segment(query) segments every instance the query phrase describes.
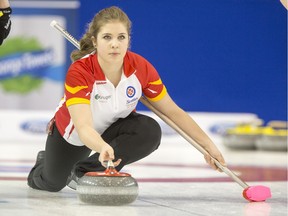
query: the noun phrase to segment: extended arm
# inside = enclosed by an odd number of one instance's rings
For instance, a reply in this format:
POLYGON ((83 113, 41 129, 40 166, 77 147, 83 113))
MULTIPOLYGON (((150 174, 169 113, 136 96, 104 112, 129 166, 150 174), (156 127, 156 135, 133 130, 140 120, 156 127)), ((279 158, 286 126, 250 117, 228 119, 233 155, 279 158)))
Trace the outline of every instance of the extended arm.
MULTIPOLYGON (((205 149, 211 156, 217 160, 225 167, 225 161, 223 157, 220 152, 210 138, 206 134, 188 114, 183 110, 175 104, 168 94, 164 98, 157 102, 151 102, 154 108, 155 108, 171 120, 189 136, 205 149)), ((207 162, 212 168, 217 169, 217 167, 209 155, 204 155, 207 162)))
MULTIPOLYGON (((73 123, 76 129, 80 139, 87 147, 96 152, 100 153, 99 160, 102 164, 103 166, 105 165, 104 161, 113 160, 114 158, 114 151, 112 147, 103 140, 101 136, 93 127, 93 121, 91 112, 90 107, 88 104, 76 104, 68 107, 69 112, 71 116, 73 123)), ((121 161, 122 160, 119 160, 113 164, 117 166, 121 161)))

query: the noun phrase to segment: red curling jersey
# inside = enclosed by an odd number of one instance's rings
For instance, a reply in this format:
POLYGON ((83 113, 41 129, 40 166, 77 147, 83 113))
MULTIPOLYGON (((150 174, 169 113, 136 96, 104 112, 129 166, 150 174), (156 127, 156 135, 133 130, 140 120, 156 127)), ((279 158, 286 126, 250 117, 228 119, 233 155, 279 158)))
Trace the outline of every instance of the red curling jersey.
POLYGON ((56 126, 60 133, 66 141, 73 145, 80 146, 84 145, 80 140, 76 130, 75 129, 67 107, 74 104, 89 104, 91 108, 92 116, 95 130, 101 135, 109 126, 120 118, 126 118, 135 108, 143 93, 149 100, 154 101, 160 100, 165 96, 167 92, 155 68, 146 59, 139 55, 127 50, 124 60, 122 76, 120 81, 116 87, 107 79, 100 66, 97 59, 97 54, 92 53, 72 63, 66 75, 64 96, 60 102, 55 114, 56 126))

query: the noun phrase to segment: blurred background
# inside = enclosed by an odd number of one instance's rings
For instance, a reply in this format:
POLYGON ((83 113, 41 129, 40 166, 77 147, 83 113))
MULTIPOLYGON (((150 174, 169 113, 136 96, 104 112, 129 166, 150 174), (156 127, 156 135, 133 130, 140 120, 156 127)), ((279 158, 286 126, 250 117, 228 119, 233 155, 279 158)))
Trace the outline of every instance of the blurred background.
MULTIPOLYGON (((273 120, 287 120, 287 12, 278 0, 169 0, 125 0, 40 1, 22 1, 10 1, 13 9, 11 33, 0 48, 0 109, 33 109, 54 110, 62 96, 65 73, 70 63, 69 54, 74 47, 49 25, 52 20, 56 20, 79 40, 86 29, 87 24, 100 9, 114 5, 121 7, 128 15, 133 22, 132 45, 131 50, 140 54, 146 58, 156 67, 167 87, 170 94, 179 105, 189 112, 211 112, 254 113, 266 122, 273 120)), ((140 110, 145 110, 144 106, 139 105, 140 110)))
MULTIPOLYGON (((11 33, 0 48, 0 109, 41 110, 54 111, 63 93, 63 84, 66 71, 71 62, 68 55, 75 48, 50 26, 50 21, 55 20, 65 27, 71 34, 80 39, 90 21, 97 11, 109 6, 116 5, 123 9, 128 15, 133 23, 132 42, 131 50, 138 53, 146 58, 155 66, 167 87, 170 94, 178 104, 187 111, 194 112, 231 113, 253 113, 266 122, 273 120, 287 120, 287 11, 278 0, 156 0, 122 0, 38 1, 11 0, 11 7, 13 8, 11 33)), ((140 103, 139 110, 146 110, 140 103)))

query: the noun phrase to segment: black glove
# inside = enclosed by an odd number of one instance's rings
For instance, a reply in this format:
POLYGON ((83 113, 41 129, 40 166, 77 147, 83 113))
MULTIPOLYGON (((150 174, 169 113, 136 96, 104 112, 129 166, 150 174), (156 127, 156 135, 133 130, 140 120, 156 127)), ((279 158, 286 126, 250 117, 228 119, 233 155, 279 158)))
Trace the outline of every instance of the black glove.
POLYGON ((2 9, 0 9, 0 45, 2 44, 4 39, 7 38, 7 37, 9 33, 11 28, 11 24, 10 15, 12 12, 12 10, 9 6, 8 8, 2 9))

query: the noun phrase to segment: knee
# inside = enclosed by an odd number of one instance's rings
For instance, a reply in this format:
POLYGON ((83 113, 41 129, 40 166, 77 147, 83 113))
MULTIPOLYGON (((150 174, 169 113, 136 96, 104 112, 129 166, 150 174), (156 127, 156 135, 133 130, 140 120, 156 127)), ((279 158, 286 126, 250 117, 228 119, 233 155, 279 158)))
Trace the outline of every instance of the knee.
POLYGON ((66 185, 66 180, 60 179, 62 180, 55 180, 54 178, 53 182, 50 180, 49 180, 42 175, 34 175, 33 180, 34 184, 38 187, 34 189, 36 189, 43 190, 51 192, 58 192, 62 190, 66 185))
POLYGON ((58 184, 60 183, 56 184, 52 184, 47 182, 39 181, 36 180, 35 183, 39 188, 42 188, 39 190, 45 190, 51 192, 58 192, 62 190, 66 185, 66 181, 65 183, 58 184))
POLYGON ((140 131, 139 132, 141 139, 142 137, 142 141, 146 141, 146 146, 148 146, 150 145, 153 150, 156 150, 160 144, 161 140, 161 137, 162 133, 161 128, 158 122, 154 119, 150 117, 145 116, 139 127, 140 131))

